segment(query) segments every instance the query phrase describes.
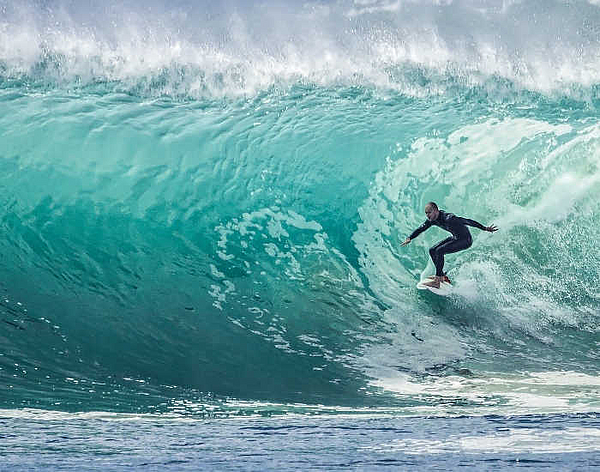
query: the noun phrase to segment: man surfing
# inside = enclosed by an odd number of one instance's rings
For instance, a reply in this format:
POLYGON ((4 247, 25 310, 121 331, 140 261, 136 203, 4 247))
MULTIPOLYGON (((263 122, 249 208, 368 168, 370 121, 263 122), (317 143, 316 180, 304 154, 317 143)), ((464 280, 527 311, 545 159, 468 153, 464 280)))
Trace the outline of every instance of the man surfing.
POLYGON ((476 221, 456 216, 439 209, 436 203, 430 202, 425 205, 425 212, 427 220, 412 233, 400 246, 405 246, 420 234, 429 228, 433 225, 437 226, 450 232, 452 236, 447 238, 430 248, 429 252, 436 269, 436 275, 431 280, 422 284, 424 285, 439 289, 441 281, 450 282, 443 271, 445 255, 467 249, 472 245, 472 237, 467 226, 472 226, 488 232, 496 232, 498 229, 495 225, 485 226, 476 221))

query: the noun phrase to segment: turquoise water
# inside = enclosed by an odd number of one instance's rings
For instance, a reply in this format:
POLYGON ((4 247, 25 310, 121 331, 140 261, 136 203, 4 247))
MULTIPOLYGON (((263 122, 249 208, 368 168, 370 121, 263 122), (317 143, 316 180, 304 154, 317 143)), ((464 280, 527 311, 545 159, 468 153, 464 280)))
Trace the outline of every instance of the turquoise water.
MULTIPOLYGON (((0 335, 0 417, 34 427, 33 414, 52 424, 54 411, 77 430, 92 415, 115 415, 128 424, 132 413, 152 422, 257 417, 278 424, 286 418, 336 418, 371 415, 383 418, 439 417, 440 432, 448 418, 502 418, 533 414, 532 451, 542 452, 553 439, 543 424, 559 417, 563 429, 597 437, 597 422, 588 421, 600 407, 599 297, 593 281, 599 279, 600 123, 598 118, 600 58, 599 6, 592 2, 418 2, 225 3, 220 6, 186 3, 11 2, 0 1, 0 335), (403 249, 399 243, 424 220, 423 205, 432 199, 449 212, 501 227, 495 235, 474 230, 472 249, 447 257, 446 267, 456 289, 448 299, 415 290, 420 278, 433 272, 427 249, 447 235, 434 227, 403 249)), ((443 440, 454 453, 466 454, 458 429, 443 440)), ((512 436, 502 453, 522 449, 512 436)), ((89 420, 90 431, 105 423, 89 420)), ((575 453, 598 450, 590 444, 575 453)))

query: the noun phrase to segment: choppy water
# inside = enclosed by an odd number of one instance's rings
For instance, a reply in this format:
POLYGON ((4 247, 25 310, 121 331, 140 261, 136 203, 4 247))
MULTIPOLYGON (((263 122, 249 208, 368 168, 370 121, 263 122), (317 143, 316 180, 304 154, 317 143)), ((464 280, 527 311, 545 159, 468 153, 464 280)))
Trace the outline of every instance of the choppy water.
POLYGON ((361 415, 353 416, 262 418, 201 421, 163 416, 144 416, 83 413, 76 415, 60 413, 22 411, 15 413, 0 412, 0 425, 10 428, 11 434, 5 435, 0 448, 3 460, 0 470, 119 470, 135 468, 149 470, 409 470, 419 467, 429 470, 512 470, 516 468, 568 470, 592 470, 600 465, 598 442, 600 438, 600 421, 596 415, 562 415, 504 417, 414 418, 361 415))
MULTIPOLYGON (((1 0, 0 15, 0 400, 5 425, 28 428, 31 408, 41 409, 48 425, 53 411, 69 413, 66 428, 103 428, 105 423, 84 413, 114 414, 135 431, 130 414, 148 415, 144 436, 170 418, 276 417, 258 423, 280 425, 298 414, 312 428, 314 416, 343 428, 347 421, 335 415, 387 414, 394 426, 411 431, 397 451, 418 446, 470 455, 460 428, 435 445, 410 426, 409 417, 435 416, 439 429, 450 423, 466 427, 513 416, 534 415, 532 435, 540 452, 556 438, 544 425, 561 417, 562 431, 598 436, 594 415, 600 408, 599 296, 593 282, 599 278, 600 122, 598 117, 600 58, 600 7, 595 1, 415 2, 372 1, 239 3, 79 2, 1 0), (426 249, 446 235, 432 228, 404 249, 398 244, 424 220, 423 205, 432 199, 451 212, 501 227, 495 235, 475 230, 472 249, 446 258, 457 291, 445 300, 414 289, 420 277, 433 271, 426 249)), ((521 448, 509 421, 508 432, 493 442, 505 452, 521 448)), ((381 444, 369 443, 366 467, 395 440, 384 432, 381 444)), ((557 465, 572 453, 598 461, 588 446, 549 463, 557 465)))

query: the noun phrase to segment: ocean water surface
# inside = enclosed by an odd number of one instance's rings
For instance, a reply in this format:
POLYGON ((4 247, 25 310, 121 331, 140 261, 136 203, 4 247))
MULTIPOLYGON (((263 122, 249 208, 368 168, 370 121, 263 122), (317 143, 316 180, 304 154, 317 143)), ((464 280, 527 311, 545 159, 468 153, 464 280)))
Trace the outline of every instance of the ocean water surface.
POLYGON ((600 467, 600 297, 595 283, 600 277, 600 114, 600 4, 596 1, 356 0, 289 2, 124 1, 0 0, 0 439, 1 470, 239 469, 250 470, 421 468, 507 469, 517 467, 563 470, 600 467), (473 230, 474 246, 445 260, 455 290, 445 298, 415 289, 416 282, 433 272, 427 249, 447 235, 434 227, 404 248, 399 245, 424 219, 423 206, 433 199, 445 210, 501 228, 494 234, 473 230))

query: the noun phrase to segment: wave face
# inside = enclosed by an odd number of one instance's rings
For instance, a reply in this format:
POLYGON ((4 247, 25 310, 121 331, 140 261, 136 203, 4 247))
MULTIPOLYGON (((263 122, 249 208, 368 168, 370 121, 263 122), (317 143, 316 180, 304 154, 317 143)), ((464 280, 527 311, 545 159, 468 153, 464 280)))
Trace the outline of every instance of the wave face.
POLYGON ((0 180, 1 196, 0 319, 0 406, 129 411, 168 408, 184 398, 211 400, 230 397, 285 403, 424 407, 456 405, 468 412, 497 407, 512 411, 541 404, 559 411, 597 408, 599 295, 592 282, 600 277, 597 242, 600 238, 600 125, 597 106, 600 65, 600 7, 594 2, 416 2, 358 1, 350 2, 188 4, 151 2, 0 2, 0 180), (415 291, 418 279, 433 270, 426 249, 447 235, 432 228, 404 249, 398 244, 424 220, 423 205, 432 199, 451 212, 501 227, 494 235, 475 230, 472 249, 446 258, 456 291, 444 299, 415 291))

